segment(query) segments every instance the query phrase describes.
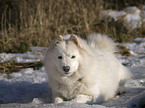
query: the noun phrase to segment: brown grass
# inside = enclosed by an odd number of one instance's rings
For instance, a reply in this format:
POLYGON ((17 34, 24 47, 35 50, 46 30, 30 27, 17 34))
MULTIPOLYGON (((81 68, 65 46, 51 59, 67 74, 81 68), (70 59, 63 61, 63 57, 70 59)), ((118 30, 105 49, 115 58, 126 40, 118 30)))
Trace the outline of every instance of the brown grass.
POLYGON ((129 6, 135 6, 140 7, 145 4, 145 1, 143 0, 104 0, 104 7, 108 9, 122 10, 123 9, 129 6))
POLYGON ((26 2, 25 0, 21 0, 21 2, 18 1, 20 0, 16 0, 12 2, 10 2, 13 6, 17 5, 17 7, 9 8, 5 7, 2 15, 1 24, 1 28, 3 33, 1 33, 0 46, 4 47, 0 50, 0 52, 23 52, 27 50, 31 46, 48 46, 51 39, 55 36, 59 34, 63 34, 74 33, 79 35, 84 34, 85 34, 92 31, 91 30, 90 26, 94 23, 95 19, 96 18, 101 7, 100 4, 102 3, 98 0, 95 1, 91 0, 90 1, 84 0, 68 0, 70 1, 64 0, 65 1, 57 0, 45 0, 39 1, 29 0, 26 2), (17 10, 18 14, 15 15, 12 10, 17 10), (14 18, 11 16, 14 14, 14 18), (18 21, 13 21, 16 19, 18 21))
POLYGON ((128 1, 122 0, 118 2, 115 0, 79 0, 23 0, 0 0, 0 22, 1 25, 0 30, 0 43, 1 49, 0 47, 0 52, 12 52, 10 53, 23 52, 28 51, 30 46, 41 46, 45 47, 49 45, 50 41, 57 35, 62 34, 76 34, 85 37, 90 33, 93 32, 100 32, 105 33, 116 39, 116 41, 121 42, 129 41, 136 37, 140 36, 143 37, 145 36, 145 27, 143 26, 133 34, 131 33, 129 29, 124 26, 121 22, 115 22, 109 19, 104 19, 106 18, 100 19, 99 16, 99 12, 102 10, 110 8, 119 9, 117 10, 121 9, 120 5, 124 7, 127 6, 132 5, 136 3, 139 7, 142 5, 143 0, 134 2, 130 2, 128 1))
POLYGON ((0 63, 0 73, 7 74, 11 74, 9 73, 20 71, 21 69, 28 68, 38 69, 43 66, 43 63, 42 62, 28 63, 18 63, 20 64, 13 62, 15 61, 9 61, 11 62, 0 63))
POLYGON ((119 45, 117 46, 119 53, 119 54, 123 55, 129 57, 127 56, 132 56, 132 54, 131 54, 129 49, 123 46, 119 45))
MULTIPOLYGON (((62 34, 62 35, 67 34, 76 34, 81 36, 85 38, 89 33, 94 32, 99 32, 107 34, 119 42, 131 41, 133 39, 137 37, 145 37, 145 24, 143 23, 141 27, 134 33, 130 32, 130 28, 126 28, 121 21, 114 22, 113 20, 105 18, 100 18, 99 13, 101 10, 110 9, 120 10, 125 8, 128 6, 132 6, 136 5, 138 8, 142 9, 143 4, 145 4, 144 0, 137 0, 133 1, 125 0, 0 0, 0 52, 15 53, 21 52, 25 52, 29 50, 29 47, 36 46, 40 46, 47 47, 52 39, 57 35, 62 34)), ((12 72, 18 71, 23 68, 27 68, 32 67, 34 68, 42 66, 42 62, 17 64, 13 61, 4 63, 0 63, 0 72, 8 74, 12 72)), ((129 50, 119 45, 120 53, 123 55, 130 56, 129 50)))

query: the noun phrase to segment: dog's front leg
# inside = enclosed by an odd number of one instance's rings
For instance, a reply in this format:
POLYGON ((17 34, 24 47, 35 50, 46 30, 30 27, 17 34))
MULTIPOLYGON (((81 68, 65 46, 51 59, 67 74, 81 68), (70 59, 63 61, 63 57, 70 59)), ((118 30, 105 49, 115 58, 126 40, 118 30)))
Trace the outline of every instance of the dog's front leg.
POLYGON ((64 102, 62 101, 64 100, 60 97, 55 97, 54 100, 55 105, 56 104, 64 102))
POLYGON ((90 103, 92 99, 92 96, 84 95, 80 95, 76 96, 73 100, 74 102, 81 103, 90 103))

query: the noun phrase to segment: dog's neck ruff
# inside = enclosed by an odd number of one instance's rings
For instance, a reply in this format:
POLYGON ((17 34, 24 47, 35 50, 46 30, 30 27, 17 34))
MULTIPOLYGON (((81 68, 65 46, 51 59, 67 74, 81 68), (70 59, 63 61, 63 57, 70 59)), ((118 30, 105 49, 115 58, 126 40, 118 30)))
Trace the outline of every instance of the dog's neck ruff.
POLYGON ((60 83, 58 84, 70 84, 74 83, 78 81, 81 82, 83 78, 81 77, 83 76, 80 76, 76 73, 78 72, 75 72, 73 73, 69 76, 61 74, 60 73, 60 77, 56 80, 60 83))

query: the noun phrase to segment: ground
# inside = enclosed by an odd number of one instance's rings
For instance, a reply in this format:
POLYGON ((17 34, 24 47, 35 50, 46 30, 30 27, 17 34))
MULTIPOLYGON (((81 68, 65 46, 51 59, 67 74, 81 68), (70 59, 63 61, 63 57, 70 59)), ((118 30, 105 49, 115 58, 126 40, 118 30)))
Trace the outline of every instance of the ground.
MULTIPOLYGON (((121 63, 122 63, 130 69, 134 75, 132 80, 127 81, 125 85, 126 89, 126 93, 122 95, 114 97, 114 98, 108 101, 103 103, 100 105, 95 105, 81 104, 70 102, 66 102, 58 104, 55 104, 51 103, 51 91, 49 87, 47 82, 48 78, 45 72, 45 71, 44 67, 33 69, 35 68, 28 68, 22 69, 18 72, 14 72, 8 75, 6 74, 0 74, 0 88, 1 86, 0 93, 0 107, 8 108, 9 107, 14 108, 18 107, 19 108, 26 108, 30 107, 39 108, 37 107, 46 108, 55 108, 53 107, 62 108, 92 108, 96 108, 115 107, 119 108, 130 106, 134 103, 139 101, 139 99, 132 99, 132 98, 145 90, 145 42, 145 38, 136 38, 131 42, 122 44, 116 43, 117 45, 121 45, 129 49, 129 51, 131 55, 127 57, 128 56, 117 55, 121 63)), ((0 62, 7 62, 12 60, 17 63, 21 63, 32 62, 40 61, 44 59, 44 55, 43 52, 45 52, 46 48, 38 47, 32 47, 31 51, 21 54, 11 54, 1 53, 0 56, 0 62)))

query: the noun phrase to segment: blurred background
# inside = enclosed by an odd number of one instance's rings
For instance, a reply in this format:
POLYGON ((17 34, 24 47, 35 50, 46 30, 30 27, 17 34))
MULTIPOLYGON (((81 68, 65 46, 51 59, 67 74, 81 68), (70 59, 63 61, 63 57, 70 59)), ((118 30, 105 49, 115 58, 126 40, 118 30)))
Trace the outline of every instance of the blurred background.
POLYGON ((80 36, 84 38, 90 33, 95 32, 99 32, 107 34, 117 42, 121 42, 121 43, 129 41, 137 37, 145 37, 145 1, 143 0, 86 0, 0 0, 0 52, 13 53, 20 53, 28 51, 30 47, 34 46, 47 47, 52 39, 57 35, 62 34, 62 35, 69 34, 75 34, 80 36))

